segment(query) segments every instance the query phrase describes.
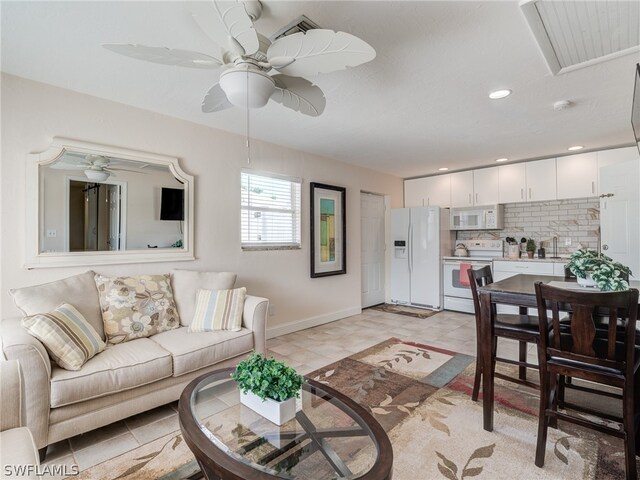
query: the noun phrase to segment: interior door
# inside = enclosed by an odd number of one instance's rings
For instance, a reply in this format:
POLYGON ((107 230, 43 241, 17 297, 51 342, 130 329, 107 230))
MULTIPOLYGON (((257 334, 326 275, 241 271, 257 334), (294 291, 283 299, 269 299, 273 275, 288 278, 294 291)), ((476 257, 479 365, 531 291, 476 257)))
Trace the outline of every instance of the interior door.
POLYGON ((361 294, 362 308, 384 303, 385 299, 385 256, 384 219, 385 209, 383 196, 365 193, 361 193, 361 274, 362 290, 361 294))
POLYGON ((638 182, 640 178, 640 162, 635 160, 625 162, 600 168, 600 193, 601 247, 604 254, 628 266, 632 271, 635 279, 640 278, 640 194, 638 188, 638 182))
POLYGON ((411 238, 410 251, 411 279, 410 292, 411 303, 432 308, 440 308, 441 289, 440 228, 440 209, 437 207, 411 208, 411 227, 410 232, 411 238))

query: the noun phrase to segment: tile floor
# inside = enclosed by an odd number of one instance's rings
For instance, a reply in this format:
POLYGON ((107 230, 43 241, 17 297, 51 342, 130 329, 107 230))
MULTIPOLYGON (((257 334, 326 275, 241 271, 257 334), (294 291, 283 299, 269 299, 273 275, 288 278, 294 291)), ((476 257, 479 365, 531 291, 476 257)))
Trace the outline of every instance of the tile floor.
MULTIPOLYGON (((476 356, 475 321, 473 315, 444 311, 425 319, 421 319, 367 309, 360 314, 317 327, 274 338, 267 341, 268 353, 279 359, 283 360, 303 374, 363 350, 391 337, 409 340, 476 356)), ((56 464, 77 465, 80 471, 84 470, 179 429, 177 413, 177 402, 169 404, 93 431, 50 445, 45 463, 56 464)), ((501 357, 517 359, 517 342, 499 339, 498 352, 501 357)), ((538 363, 534 346, 529 347, 530 362, 538 363)))

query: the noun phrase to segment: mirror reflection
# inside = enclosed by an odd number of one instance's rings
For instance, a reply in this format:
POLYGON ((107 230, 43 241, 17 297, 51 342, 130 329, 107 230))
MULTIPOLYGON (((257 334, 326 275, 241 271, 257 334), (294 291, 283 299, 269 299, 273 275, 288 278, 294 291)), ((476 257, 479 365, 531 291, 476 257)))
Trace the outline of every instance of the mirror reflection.
POLYGON ((39 183, 41 203, 41 213, 40 252, 84 252, 162 249, 183 249, 184 185, 174 177, 168 166, 102 155, 94 155, 65 151, 55 162, 39 166, 39 183))

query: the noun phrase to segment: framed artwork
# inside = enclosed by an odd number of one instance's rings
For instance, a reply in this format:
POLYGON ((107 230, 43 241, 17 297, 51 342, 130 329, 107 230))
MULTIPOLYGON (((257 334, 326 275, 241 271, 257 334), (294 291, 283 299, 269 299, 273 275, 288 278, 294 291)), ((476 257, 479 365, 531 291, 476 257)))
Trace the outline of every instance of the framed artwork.
POLYGON ((314 278, 342 274, 346 274, 346 219, 345 188, 312 182, 310 186, 310 198, 311 218, 310 222, 311 238, 311 277, 314 278))

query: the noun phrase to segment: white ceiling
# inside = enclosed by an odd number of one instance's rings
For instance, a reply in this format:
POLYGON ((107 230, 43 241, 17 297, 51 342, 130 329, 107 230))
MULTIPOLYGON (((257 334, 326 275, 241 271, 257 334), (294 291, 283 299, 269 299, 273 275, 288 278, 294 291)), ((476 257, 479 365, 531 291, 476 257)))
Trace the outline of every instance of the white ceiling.
MULTIPOLYGON (((305 117, 272 102, 265 108, 251 111, 251 136, 404 177, 435 173, 443 165, 453 170, 494 164, 495 158, 523 159, 565 153, 568 146, 579 144, 589 149, 633 143, 630 119, 636 55, 630 55, 554 77, 550 74, 516 1, 428 2, 374 1, 266 2, 262 18, 255 23, 258 30, 267 36, 303 13, 323 28, 346 31, 362 38, 377 50, 376 60, 359 67, 312 78, 327 95, 326 111, 318 118, 305 117), (487 94, 497 88, 511 88, 514 94, 502 100, 490 101, 487 94), (554 112, 552 104, 565 98, 576 105, 565 111, 554 112)), ((101 43, 134 43, 194 50, 219 56, 219 48, 199 30, 180 2, 1 2, 2 71, 237 133, 245 133, 245 114, 238 109, 209 114, 200 113, 200 104, 207 90, 216 82, 215 73, 146 63, 123 57, 99 47, 101 43)))

